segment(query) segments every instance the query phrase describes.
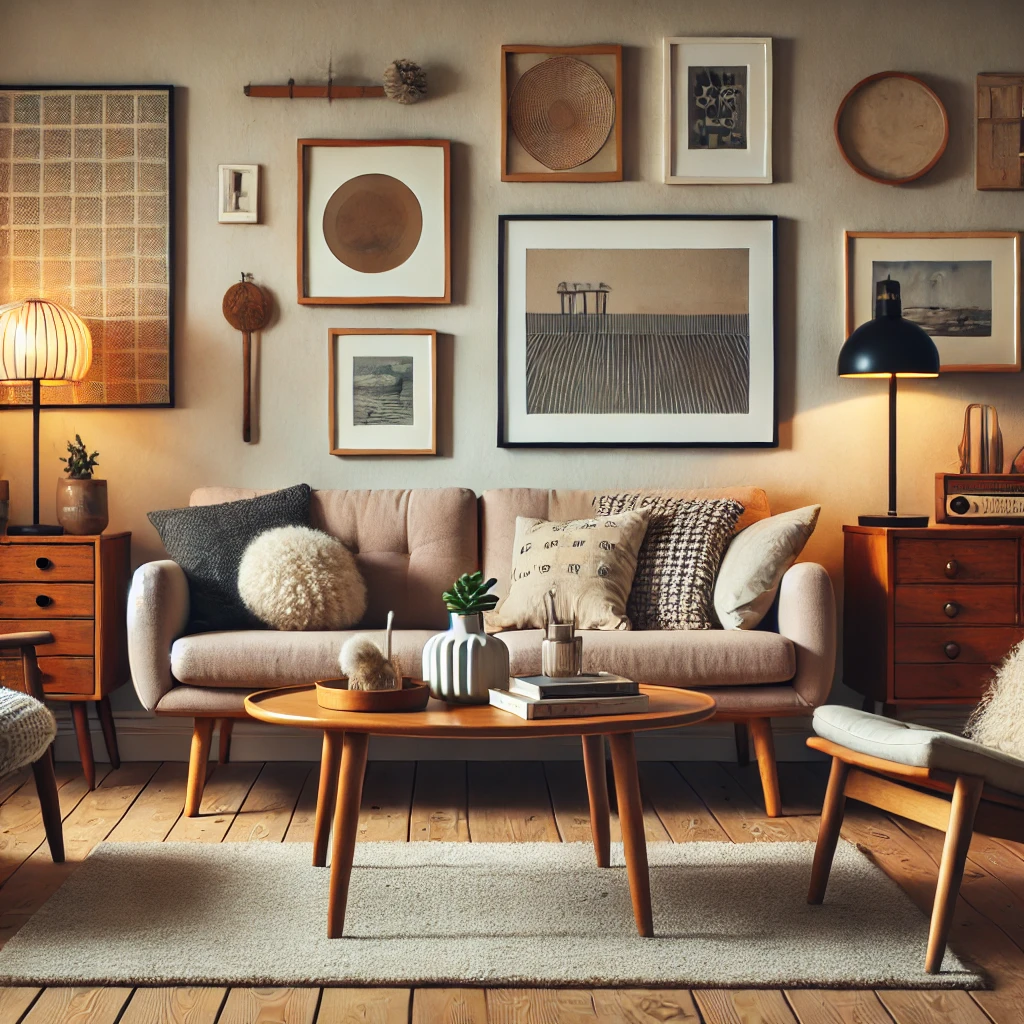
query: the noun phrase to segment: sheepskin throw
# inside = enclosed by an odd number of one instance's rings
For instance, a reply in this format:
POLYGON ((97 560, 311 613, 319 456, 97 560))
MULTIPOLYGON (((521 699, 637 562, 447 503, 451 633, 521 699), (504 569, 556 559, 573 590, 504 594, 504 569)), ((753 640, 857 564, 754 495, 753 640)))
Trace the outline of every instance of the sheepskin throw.
POLYGON ((1013 648, 995 672, 995 677, 968 721, 965 731, 965 736, 983 745, 1024 760, 1024 641, 1013 648))
POLYGON ((250 543, 242 558, 238 575, 238 591, 247 608, 262 621, 280 630, 333 630, 346 628, 358 622, 366 611, 366 587, 352 554, 339 540, 320 531, 305 526, 285 526, 265 531, 250 543))

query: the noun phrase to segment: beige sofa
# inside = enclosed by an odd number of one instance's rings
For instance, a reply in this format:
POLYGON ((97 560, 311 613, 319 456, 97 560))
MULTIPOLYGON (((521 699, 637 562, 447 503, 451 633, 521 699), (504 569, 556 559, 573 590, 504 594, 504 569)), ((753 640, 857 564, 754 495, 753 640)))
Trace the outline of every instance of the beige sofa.
MULTIPOLYGON (((479 500, 470 489, 313 491, 311 523, 340 539, 355 554, 368 586, 368 610, 358 629, 382 628, 388 608, 396 611, 395 654, 406 672, 417 673, 425 639, 448 626, 441 594, 459 574, 479 567, 499 580, 498 593, 506 592, 516 515, 555 519, 590 516, 595 492, 524 489, 489 490, 479 500)), ((778 631, 585 631, 584 667, 618 672, 650 683, 708 690, 718 701, 717 719, 735 722, 742 735, 750 728, 770 816, 780 812, 770 718, 809 714, 829 696, 835 657, 835 606, 830 580, 821 566, 807 562, 794 565, 784 576, 778 602, 778 631)), ((184 572, 175 562, 164 560, 141 565, 134 575, 128 609, 129 654, 134 685, 143 706, 161 715, 186 716, 195 719, 185 811, 190 817, 198 812, 215 723, 221 721, 221 754, 226 758, 231 719, 244 717, 243 698, 254 690, 277 685, 297 685, 336 674, 339 648, 352 631, 291 633, 265 630, 186 635, 190 601, 184 572)), ((757 487, 712 490, 663 490, 657 493, 689 497, 734 497, 745 505, 738 529, 769 515, 767 496, 757 487)), ((509 648, 514 674, 539 672, 540 632, 530 630, 499 633, 509 648)), ((246 498, 263 492, 230 488, 203 488, 192 493, 191 504, 202 505, 246 498)))

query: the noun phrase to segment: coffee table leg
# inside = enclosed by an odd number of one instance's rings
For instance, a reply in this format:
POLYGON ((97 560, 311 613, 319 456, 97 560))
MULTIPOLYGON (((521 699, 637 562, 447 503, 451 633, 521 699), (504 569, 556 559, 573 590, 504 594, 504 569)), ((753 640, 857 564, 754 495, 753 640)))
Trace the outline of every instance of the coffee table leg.
POLYGON ((365 773, 368 745, 368 734, 347 732, 344 736, 339 783, 334 821, 334 831, 330 880, 327 933, 329 938, 342 937, 348 892, 356 841, 361 797, 365 773))
POLYGON ((645 829, 636 760, 634 735, 630 733, 610 734, 610 743, 620 823, 631 896, 637 928, 640 935, 646 937, 653 936, 653 924, 645 829))
POLYGON ((604 746, 604 739, 602 735, 583 735, 582 739, 585 771, 589 801, 591 826, 597 866, 605 868, 610 866, 610 812, 604 746))
POLYGON ((325 730, 324 735, 314 829, 313 866, 322 867, 326 865, 331 819, 334 809, 342 753, 343 733, 325 730))

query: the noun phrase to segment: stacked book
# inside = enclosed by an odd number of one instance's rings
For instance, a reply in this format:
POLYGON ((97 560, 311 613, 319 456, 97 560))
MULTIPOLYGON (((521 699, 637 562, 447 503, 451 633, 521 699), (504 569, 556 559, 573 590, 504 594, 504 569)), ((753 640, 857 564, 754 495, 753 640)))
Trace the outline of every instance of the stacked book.
POLYGON ((648 710, 648 696, 640 692, 638 682, 613 674, 604 672, 561 678, 542 676, 511 677, 509 691, 490 689, 490 704, 525 719, 545 719, 640 713, 648 710))

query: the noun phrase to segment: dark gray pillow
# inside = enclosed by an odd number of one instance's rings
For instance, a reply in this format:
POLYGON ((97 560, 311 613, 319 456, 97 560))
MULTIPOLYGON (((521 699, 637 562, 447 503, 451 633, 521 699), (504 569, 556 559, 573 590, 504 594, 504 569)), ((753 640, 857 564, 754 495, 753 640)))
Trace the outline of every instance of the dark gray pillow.
POLYGON ((311 488, 306 483, 261 496, 219 504, 149 512, 148 517, 158 532, 170 557, 182 567, 188 579, 190 599, 189 633, 266 627, 244 605, 238 592, 238 570, 245 549, 256 536, 270 529, 294 525, 308 525, 311 488))

